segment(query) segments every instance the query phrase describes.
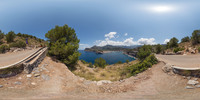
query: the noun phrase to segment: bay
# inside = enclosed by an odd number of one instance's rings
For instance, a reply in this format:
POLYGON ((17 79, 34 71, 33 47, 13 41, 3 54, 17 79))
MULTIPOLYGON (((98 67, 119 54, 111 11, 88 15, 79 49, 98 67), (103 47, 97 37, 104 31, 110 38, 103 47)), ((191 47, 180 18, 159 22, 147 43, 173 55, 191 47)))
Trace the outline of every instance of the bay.
POLYGON ((90 52, 82 50, 79 50, 79 51, 81 54, 82 55, 78 58, 81 60, 85 60, 87 62, 92 62, 94 64, 95 59, 100 58, 100 57, 104 59, 105 59, 108 64, 114 64, 120 61, 123 63, 127 62, 125 61, 127 60, 131 61, 136 60, 132 57, 128 57, 130 56, 123 54, 123 52, 119 51, 113 51, 108 53, 98 54, 94 53, 96 52, 90 52))

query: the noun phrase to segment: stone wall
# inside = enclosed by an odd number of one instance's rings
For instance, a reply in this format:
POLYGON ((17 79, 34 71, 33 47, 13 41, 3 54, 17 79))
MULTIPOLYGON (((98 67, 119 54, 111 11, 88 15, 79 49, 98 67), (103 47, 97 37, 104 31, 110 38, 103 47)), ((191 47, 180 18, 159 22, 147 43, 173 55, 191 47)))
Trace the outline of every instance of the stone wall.
POLYGON ((3 78, 17 75, 18 74, 23 72, 24 71, 26 73, 31 73, 32 70, 40 64, 45 57, 48 51, 47 48, 42 48, 44 49, 40 49, 34 53, 30 56, 26 58, 21 61, 18 62, 14 64, 8 65, 10 66, 1 67, 0 70, 0 78, 3 78), (40 50, 44 50, 42 52, 35 56, 35 54, 37 54, 40 50), (31 62, 33 63, 30 63, 31 62))

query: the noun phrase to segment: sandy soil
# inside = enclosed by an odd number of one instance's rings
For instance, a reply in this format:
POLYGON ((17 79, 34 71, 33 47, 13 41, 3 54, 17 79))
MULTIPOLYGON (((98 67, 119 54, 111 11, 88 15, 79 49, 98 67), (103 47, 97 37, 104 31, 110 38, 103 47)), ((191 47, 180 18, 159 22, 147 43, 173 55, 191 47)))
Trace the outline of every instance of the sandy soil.
POLYGON ((159 60, 163 61, 172 65, 175 65, 180 67, 189 68, 200 68, 200 54, 195 54, 197 55, 156 55, 156 56, 159 60))
POLYGON ((0 78, 0 85, 4 85, 0 90, 0 95, 1 99, 10 99, 17 100, 15 99, 25 100, 32 99, 36 99, 67 100, 67 99, 74 100, 111 100, 109 99, 118 100, 161 100, 159 99, 166 100, 198 100, 200 96, 199 94, 200 88, 190 89, 185 89, 186 84, 188 80, 183 78, 182 76, 177 75, 173 74, 167 75, 169 74, 162 72, 162 68, 165 64, 161 62, 144 72, 132 77, 120 81, 116 81, 109 84, 98 85, 93 81, 89 81, 79 77, 75 76, 64 64, 58 62, 52 61, 50 57, 46 57, 36 70, 31 73, 32 77, 27 78, 26 74, 22 73, 16 76, 8 78, 0 78), (46 81, 42 76, 45 75, 50 78, 46 81), (21 82, 21 85, 16 85, 15 82, 21 82), (37 72, 40 76, 34 77, 37 72), (31 83, 35 83, 34 85, 31 83))
POLYGON ((5 66, 11 64, 12 64, 21 60, 33 53, 39 49, 38 47, 38 49, 28 50, 21 51, 9 53, 4 54, 0 54, 0 68, 1 66, 5 66))

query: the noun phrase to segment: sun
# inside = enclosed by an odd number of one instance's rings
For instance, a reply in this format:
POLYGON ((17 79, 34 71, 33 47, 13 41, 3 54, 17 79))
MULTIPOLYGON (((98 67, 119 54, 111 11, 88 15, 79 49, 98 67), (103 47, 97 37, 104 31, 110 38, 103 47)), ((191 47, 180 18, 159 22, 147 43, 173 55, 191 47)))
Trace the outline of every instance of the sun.
POLYGON ((175 9, 171 6, 154 6, 150 7, 150 10, 154 12, 161 13, 171 12, 175 9))

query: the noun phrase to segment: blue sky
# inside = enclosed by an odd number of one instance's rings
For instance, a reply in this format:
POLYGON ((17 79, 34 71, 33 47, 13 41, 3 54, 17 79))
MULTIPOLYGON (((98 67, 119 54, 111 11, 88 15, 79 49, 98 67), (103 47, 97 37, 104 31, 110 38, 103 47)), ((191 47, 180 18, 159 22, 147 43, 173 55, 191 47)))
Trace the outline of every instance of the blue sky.
POLYGON ((45 39, 45 34, 56 25, 61 25, 67 24, 75 29, 78 37, 80 40, 80 50, 90 46, 97 45, 102 46, 107 44, 118 45, 128 45, 147 44, 151 44, 164 43, 164 41, 173 37, 177 37, 180 41, 181 37, 190 36, 194 29, 200 29, 200 1, 196 0, 129 0, 0 0, 0 29, 6 33, 12 30, 17 33, 19 32, 34 35, 40 38, 45 39))

